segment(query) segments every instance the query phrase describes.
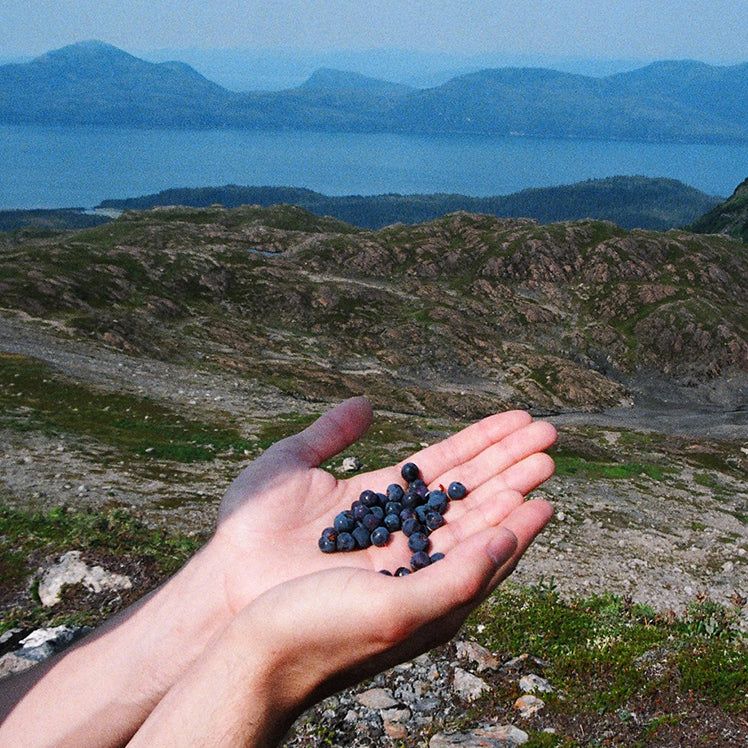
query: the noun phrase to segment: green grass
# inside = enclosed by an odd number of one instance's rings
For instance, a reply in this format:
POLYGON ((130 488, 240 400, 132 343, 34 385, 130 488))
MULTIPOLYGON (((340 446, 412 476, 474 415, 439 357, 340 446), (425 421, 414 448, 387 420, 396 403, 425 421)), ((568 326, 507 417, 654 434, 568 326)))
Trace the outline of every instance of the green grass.
POLYGON ((661 465, 638 462, 614 462, 592 459, 587 457, 576 455, 560 450, 551 450, 556 467, 556 475, 582 477, 588 479, 630 479, 644 475, 653 480, 660 481, 665 479, 667 472, 661 465))
POLYGON ((564 699, 551 699, 551 708, 562 711, 568 709, 601 713, 628 708, 642 695, 675 689, 680 693, 690 692, 704 702, 735 712, 748 709, 748 643, 737 627, 737 611, 709 602, 696 603, 680 618, 658 615, 650 607, 628 603, 616 596, 608 594, 567 602, 562 600, 552 584, 543 583, 529 588, 504 587, 485 605, 473 614, 468 625, 470 634, 491 650, 509 655, 526 652, 549 663, 544 675, 564 695, 564 699), (647 656, 654 654, 658 667, 650 673, 646 665, 647 656))
MULTIPOLYGON (((203 538, 175 533, 164 527, 155 530, 124 509, 76 511, 57 506, 45 512, 24 510, 0 506, 0 601, 5 601, 5 606, 0 608, 0 632, 15 626, 41 626, 83 622, 96 625, 114 610, 85 609, 70 611, 43 608, 33 594, 33 581, 40 563, 44 558, 75 549, 133 562, 135 566, 146 565, 155 584, 177 571, 202 546, 203 538)), ((147 590, 140 588, 136 594, 144 594, 147 590)))
POLYGON ((41 363, 22 356, 0 354, 0 426, 18 431, 39 430, 49 434, 68 433, 93 439, 109 447, 153 458, 187 463, 214 459, 217 455, 253 449, 255 443, 242 438, 237 430, 226 426, 191 420, 149 399, 128 394, 105 393, 68 380, 41 363))

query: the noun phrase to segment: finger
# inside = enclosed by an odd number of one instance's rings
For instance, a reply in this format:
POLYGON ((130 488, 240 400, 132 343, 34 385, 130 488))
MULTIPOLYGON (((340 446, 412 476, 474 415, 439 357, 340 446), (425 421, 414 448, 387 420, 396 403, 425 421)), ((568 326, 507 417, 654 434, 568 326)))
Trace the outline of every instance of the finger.
POLYGON ((415 573, 393 581, 392 587, 399 597, 399 609, 411 612, 410 625, 439 619, 481 599, 499 570, 509 563, 516 551, 518 540, 506 527, 487 529, 467 539, 442 560, 415 573))
POLYGON ((370 426, 373 417, 371 405, 364 397, 349 398, 321 416, 309 426, 297 434, 282 440, 271 447, 274 453, 283 451, 285 457, 308 467, 317 467, 321 464, 358 440, 370 426))
POLYGON ((450 470, 471 460, 491 446, 504 439, 509 435, 532 422, 532 417, 524 411, 509 411, 488 417, 467 427, 456 434, 413 455, 408 461, 413 461, 420 467, 425 481, 430 483, 450 470))
POLYGON ((453 480, 458 480, 464 484, 470 493, 483 484, 529 456, 544 451, 556 441, 556 430, 550 423, 537 421, 511 431, 499 441, 491 444, 470 459, 450 469, 441 471, 436 479, 432 480, 447 485, 453 480))
POLYGON ((468 494, 467 501, 482 500, 486 495, 490 496, 502 491, 510 490, 517 491, 524 495, 536 488, 552 476, 555 468, 555 463, 549 455, 543 452, 537 452, 522 459, 486 481, 468 494))
POLYGON ((512 556, 497 572, 492 583, 492 588, 512 573, 520 559, 537 535, 541 532, 553 515, 553 506, 548 502, 541 499, 533 499, 525 502, 514 510, 502 523, 501 527, 510 530, 517 538, 517 548, 512 556))
POLYGON ((456 506, 452 504, 447 515, 447 523, 432 533, 430 537, 435 551, 447 553, 470 537, 489 528, 499 526, 525 499, 520 492, 507 490, 484 496, 481 500, 473 500, 469 507, 465 502, 461 502, 456 506))

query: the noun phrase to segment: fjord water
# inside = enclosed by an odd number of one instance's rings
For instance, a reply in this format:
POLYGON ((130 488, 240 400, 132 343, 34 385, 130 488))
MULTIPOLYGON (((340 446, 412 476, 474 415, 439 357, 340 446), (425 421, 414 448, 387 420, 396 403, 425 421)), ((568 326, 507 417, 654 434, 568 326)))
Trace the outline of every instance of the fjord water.
POLYGON ((306 187, 328 195, 400 193, 458 193, 473 196, 505 195, 527 188, 565 184, 616 175, 637 175, 674 178, 714 196, 728 197, 748 172, 748 144, 730 145, 546 139, 520 137, 440 136, 381 134, 215 130, 159 130, 89 127, 5 126, 0 126, 0 209, 74 207, 93 207, 105 199, 136 196, 174 187, 218 186, 227 184, 306 187))

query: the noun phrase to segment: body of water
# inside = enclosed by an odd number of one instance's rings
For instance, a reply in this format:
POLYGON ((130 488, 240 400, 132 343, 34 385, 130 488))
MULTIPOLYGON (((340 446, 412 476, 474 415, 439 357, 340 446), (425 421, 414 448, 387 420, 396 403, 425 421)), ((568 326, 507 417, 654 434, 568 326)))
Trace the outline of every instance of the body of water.
POLYGON ((72 207, 93 207, 106 198, 132 197, 174 187, 218 186, 227 184, 306 187, 328 195, 399 193, 458 193, 473 196, 505 195, 527 188, 565 184, 616 175, 638 175, 674 178, 712 195, 727 197, 748 175, 748 144, 720 145, 543 139, 519 137, 444 136, 294 132, 154 130, 91 127, 0 126, 0 209, 72 207))

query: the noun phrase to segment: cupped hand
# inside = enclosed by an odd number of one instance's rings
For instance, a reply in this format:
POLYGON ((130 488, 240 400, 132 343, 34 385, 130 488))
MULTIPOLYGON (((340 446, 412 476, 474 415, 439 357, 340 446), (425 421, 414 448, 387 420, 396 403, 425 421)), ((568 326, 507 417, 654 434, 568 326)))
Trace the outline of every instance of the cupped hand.
POLYGON ((324 555, 316 545, 322 529, 331 525, 336 514, 349 506, 367 487, 382 492, 389 483, 402 482, 399 469, 405 460, 417 463, 427 484, 433 488, 459 479, 470 490, 464 501, 453 501, 446 515, 447 524, 431 535, 433 550, 446 553, 465 538, 482 528, 497 526, 523 501, 523 497, 553 473, 553 461, 543 451, 553 444, 557 435, 551 424, 535 421, 524 411, 512 411, 487 417, 446 439, 404 459, 400 464, 340 481, 319 466, 364 435, 372 420, 371 406, 364 398, 353 398, 328 411, 302 432, 276 443, 237 477, 221 502, 217 530, 210 544, 223 558, 224 587, 228 604, 234 613, 270 588, 302 575, 337 567, 355 567, 368 570, 391 569, 407 564, 411 554, 402 533, 395 533, 387 547, 324 555))
POLYGON ((537 500, 524 503, 511 510, 498 527, 488 526, 462 539, 444 559, 403 578, 388 577, 360 568, 333 568, 298 577, 266 591, 236 615, 226 629, 160 703, 134 738, 132 746, 204 745, 265 747, 276 745, 299 713, 320 699, 422 653, 453 637, 468 615, 511 571, 520 557, 551 516, 551 505, 537 500))

